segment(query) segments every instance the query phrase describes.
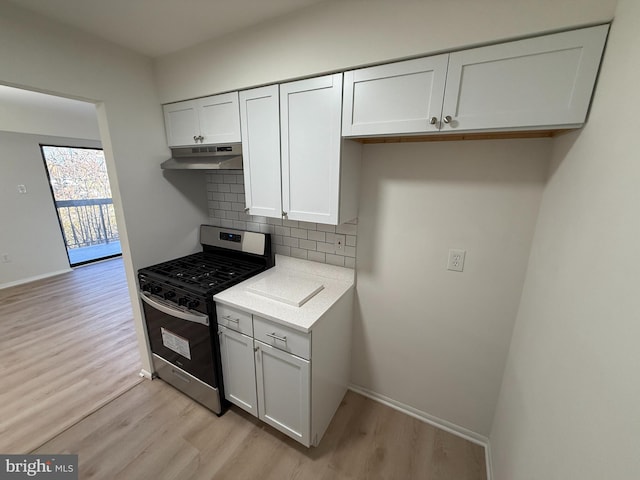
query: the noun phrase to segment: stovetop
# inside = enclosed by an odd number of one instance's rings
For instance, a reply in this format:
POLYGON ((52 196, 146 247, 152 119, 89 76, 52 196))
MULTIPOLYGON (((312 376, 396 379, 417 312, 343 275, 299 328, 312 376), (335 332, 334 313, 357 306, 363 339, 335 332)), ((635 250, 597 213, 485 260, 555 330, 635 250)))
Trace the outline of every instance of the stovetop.
POLYGON ((200 252, 194 254, 141 269, 139 273, 158 281, 172 284, 195 292, 204 295, 214 294, 240 282, 263 270, 265 265, 247 260, 209 252, 200 252))

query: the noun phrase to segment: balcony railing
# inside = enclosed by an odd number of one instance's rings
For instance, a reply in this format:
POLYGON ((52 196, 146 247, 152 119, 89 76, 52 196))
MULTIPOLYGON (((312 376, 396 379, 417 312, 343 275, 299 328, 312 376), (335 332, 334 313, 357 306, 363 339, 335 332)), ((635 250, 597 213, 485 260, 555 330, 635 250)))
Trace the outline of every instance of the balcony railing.
POLYGON ((64 236, 67 248, 77 248, 105 244, 119 240, 119 233, 117 227, 112 199, 107 197, 100 199, 67 200, 55 202, 64 236))

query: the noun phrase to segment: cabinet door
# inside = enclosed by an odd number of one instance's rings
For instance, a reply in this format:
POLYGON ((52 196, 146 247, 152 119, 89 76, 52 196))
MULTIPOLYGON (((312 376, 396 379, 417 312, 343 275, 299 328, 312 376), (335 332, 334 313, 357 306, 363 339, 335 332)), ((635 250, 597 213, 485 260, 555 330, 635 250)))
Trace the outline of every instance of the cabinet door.
POLYGON ((280 125, 279 102, 279 91, 277 85, 264 87, 240 92, 240 106, 242 137, 244 177, 246 205, 252 215, 281 218, 282 214, 281 193, 280 125))
POLYGON ((238 91, 225 94, 217 95, 197 100, 198 104, 198 112, 200 128, 200 133, 204 138, 200 143, 204 144, 223 143, 236 143, 241 141, 239 113, 238 91))
POLYGON ((254 341, 257 348, 255 359, 260 419, 306 446, 310 446, 310 362, 277 349, 258 341, 254 341))
POLYGON ((192 145, 197 143, 195 137, 200 134, 197 105, 195 101, 185 101, 162 106, 163 108, 168 147, 192 145))
POLYGON ((350 136, 419 133, 438 131, 444 93, 449 54, 441 55, 344 72, 344 95, 342 135, 350 136))
POLYGON ((487 129, 518 128, 580 124, 585 120, 599 66, 608 26, 595 27, 458 52, 450 56, 442 117, 451 116, 451 122, 443 124, 442 131, 487 129))
POLYGON ((340 168, 342 74, 335 74, 280 85, 282 174, 282 191, 283 209, 287 214, 287 219, 332 224, 336 224, 338 219, 340 168))
POLYGON ((256 379, 254 363, 253 339, 247 336, 219 325, 218 330, 220 342, 224 390, 226 399, 257 417, 258 417, 256 387, 256 379))

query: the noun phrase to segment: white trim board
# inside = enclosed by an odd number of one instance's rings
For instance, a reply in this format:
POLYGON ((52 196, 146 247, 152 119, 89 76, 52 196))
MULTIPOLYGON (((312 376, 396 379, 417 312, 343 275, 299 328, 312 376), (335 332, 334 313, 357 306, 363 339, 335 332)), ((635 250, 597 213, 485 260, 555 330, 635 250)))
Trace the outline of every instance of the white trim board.
POLYGON ((72 272, 72 268, 67 268, 67 269, 56 271, 19 280, 2 284, 0 284, 0 290, 27 283, 55 276, 66 273, 72 272))
POLYGON ((448 421, 439 418, 390 398, 357 385, 350 384, 348 388, 353 391, 380 403, 388 406, 407 415, 415 418, 447 432, 467 440, 483 447, 485 451, 485 459, 487 475, 487 480, 492 480, 492 469, 489 438, 448 421))

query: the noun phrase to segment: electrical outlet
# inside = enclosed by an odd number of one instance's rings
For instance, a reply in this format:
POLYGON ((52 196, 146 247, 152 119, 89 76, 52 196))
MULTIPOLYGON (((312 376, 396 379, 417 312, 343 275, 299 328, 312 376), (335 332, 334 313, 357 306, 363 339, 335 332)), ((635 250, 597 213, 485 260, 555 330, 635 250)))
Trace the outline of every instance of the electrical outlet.
POLYGON ((466 252, 465 250, 455 249, 450 249, 449 252, 447 268, 448 270, 461 272, 463 271, 466 252))
POLYGON ((22 194, 26 194, 27 193, 27 189, 25 185, 21 184, 22 185, 18 185, 17 188, 18 193, 22 194))
POLYGON ((345 248, 346 236, 344 235, 335 235, 334 247, 336 253, 340 252, 344 252, 345 248))
POLYGON ((2 263, 10 263, 10 258, 9 254, 5 254, 7 253, 1 255, 2 263))

